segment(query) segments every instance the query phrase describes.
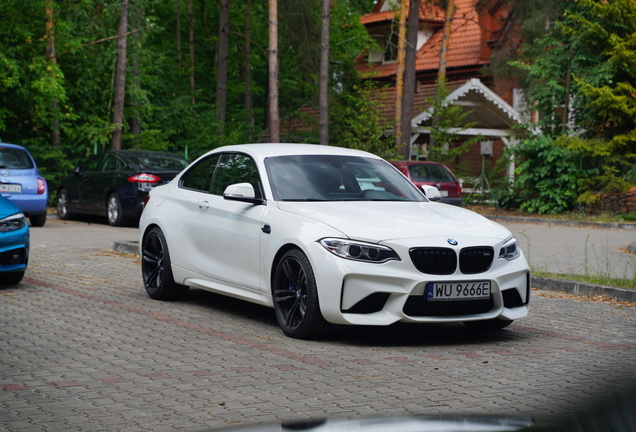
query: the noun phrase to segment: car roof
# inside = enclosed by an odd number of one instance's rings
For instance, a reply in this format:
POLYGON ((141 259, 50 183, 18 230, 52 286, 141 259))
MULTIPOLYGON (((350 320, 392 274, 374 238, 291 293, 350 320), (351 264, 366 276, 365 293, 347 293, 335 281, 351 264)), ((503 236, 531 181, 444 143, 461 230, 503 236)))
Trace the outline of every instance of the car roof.
POLYGON ((444 165, 444 164, 440 162, 428 161, 417 161, 407 160, 404 160, 400 161, 391 161, 392 164, 397 165, 444 165))
POLYGON ((25 147, 18 145, 9 143, 1 142, 0 141, 0 146, 10 148, 14 148, 19 149, 26 150, 28 151, 25 147))
POLYGON ((364 151, 333 146, 328 146, 316 144, 277 143, 276 143, 257 143, 253 144, 243 144, 220 147, 215 149, 207 153, 226 152, 244 152, 263 159, 269 157, 280 156, 303 155, 336 155, 366 157, 381 159, 377 156, 364 151))

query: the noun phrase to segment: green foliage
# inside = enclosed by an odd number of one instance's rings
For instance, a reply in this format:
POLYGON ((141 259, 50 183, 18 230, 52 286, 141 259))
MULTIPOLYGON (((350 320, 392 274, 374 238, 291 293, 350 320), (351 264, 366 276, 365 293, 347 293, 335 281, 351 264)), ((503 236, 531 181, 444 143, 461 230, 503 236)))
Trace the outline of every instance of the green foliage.
POLYGON ((446 103, 447 98, 451 92, 447 86, 445 81, 438 81, 436 89, 436 97, 428 101, 432 113, 431 122, 432 126, 431 131, 431 141, 427 148, 428 152, 427 159, 447 164, 455 162, 457 158, 468 151, 471 145, 484 138, 481 136, 476 136, 463 140, 459 141, 459 133, 464 130, 475 125, 466 121, 466 117, 470 114, 470 111, 464 109, 460 106, 446 103))
POLYGON ((527 139, 514 146, 509 146, 506 150, 511 158, 516 162, 515 177, 514 185, 507 195, 501 198, 501 204, 505 207, 519 208, 530 213, 547 214, 558 214, 572 209, 579 194, 580 181, 582 174, 577 165, 577 158, 575 153, 555 144, 553 140, 544 136, 527 139))
POLYGON ((385 135, 377 105, 370 99, 370 94, 377 89, 376 85, 370 81, 365 81, 364 83, 354 86, 353 92, 345 94, 340 100, 340 104, 332 107, 331 114, 333 118, 339 120, 330 123, 334 126, 332 132, 335 138, 336 145, 351 148, 367 151, 387 159, 398 159, 399 155, 391 138, 385 135))

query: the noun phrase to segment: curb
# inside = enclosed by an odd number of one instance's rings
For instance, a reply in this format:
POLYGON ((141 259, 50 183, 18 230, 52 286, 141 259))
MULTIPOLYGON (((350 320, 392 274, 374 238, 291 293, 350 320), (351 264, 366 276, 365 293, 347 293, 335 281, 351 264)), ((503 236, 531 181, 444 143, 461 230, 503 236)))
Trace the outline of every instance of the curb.
MULTIPOLYGON (((590 297, 597 296, 611 297, 617 300, 636 303, 636 290, 600 285, 589 284, 581 282, 577 282, 569 280, 537 276, 532 276, 532 286, 539 289, 577 295, 590 297)), ((139 241, 133 241, 119 242, 115 241, 113 247, 114 251, 121 253, 139 255, 139 241)), ((636 243, 630 245, 636 249, 636 243)))
POLYGON ((129 254, 139 255, 139 241, 115 241, 113 245, 113 250, 120 253, 129 254))
POLYGON ((536 276, 532 276, 532 287, 544 290, 576 295, 587 297, 599 296, 608 297, 621 301, 636 303, 636 290, 603 285, 591 284, 564 279, 536 276))

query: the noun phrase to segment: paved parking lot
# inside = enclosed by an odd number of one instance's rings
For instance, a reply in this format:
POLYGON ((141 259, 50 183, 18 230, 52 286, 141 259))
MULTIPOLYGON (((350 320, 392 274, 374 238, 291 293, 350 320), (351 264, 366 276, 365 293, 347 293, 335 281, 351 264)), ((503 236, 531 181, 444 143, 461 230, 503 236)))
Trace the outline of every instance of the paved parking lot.
POLYGON ((462 326, 398 326, 387 328, 340 328, 324 341, 302 341, 286 338, 277 326, 271 310, 192 289, 187 301, 166 303, 149 300, 142 286, 138 257, 113 252, 113 242, 137 238, 135 228, 113 228, 99 223, 50 221, 42 228, 33 228, 31 263, 23 284, 0 292, 0 431, 63 430, 188 431, 209 429, 242 423, 329 416, 336 417, 395 414, 436 414, 440 413, 517 414, 545 417, 595 405, 608 396, 636 387, 636 308, 627 304, 594 302, 536 291, 530 316, 497 333, 470 332, 462 326))

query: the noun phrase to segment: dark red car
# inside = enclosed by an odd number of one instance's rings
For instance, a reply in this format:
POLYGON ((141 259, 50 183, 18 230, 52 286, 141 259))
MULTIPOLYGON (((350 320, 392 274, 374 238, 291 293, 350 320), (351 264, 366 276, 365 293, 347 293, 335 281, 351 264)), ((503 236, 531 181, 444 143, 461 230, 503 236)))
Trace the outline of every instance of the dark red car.
POLYGON ((391 163, 413 183, 418 187, 425 185, 435 186, 440 192, 442 198, 441 202, 458 206, 462 206, 461 186, 456 176, 444 165, 440 163, 427 161, 392 161, 391 163))

